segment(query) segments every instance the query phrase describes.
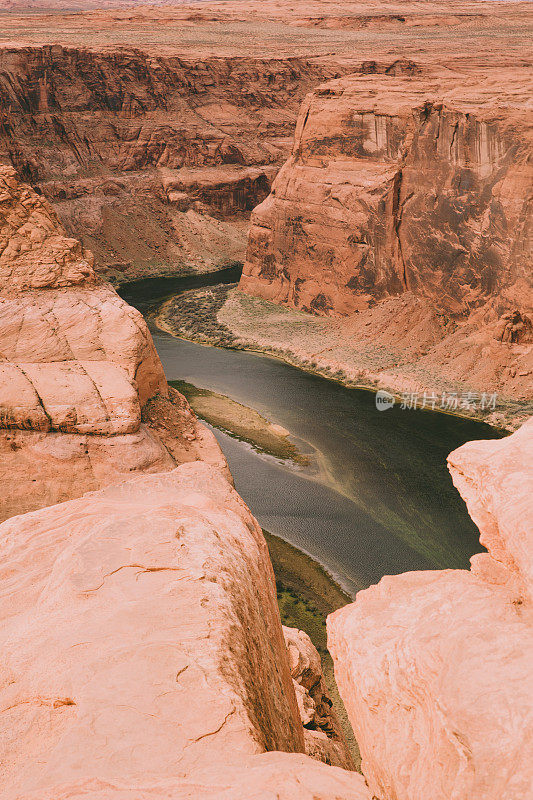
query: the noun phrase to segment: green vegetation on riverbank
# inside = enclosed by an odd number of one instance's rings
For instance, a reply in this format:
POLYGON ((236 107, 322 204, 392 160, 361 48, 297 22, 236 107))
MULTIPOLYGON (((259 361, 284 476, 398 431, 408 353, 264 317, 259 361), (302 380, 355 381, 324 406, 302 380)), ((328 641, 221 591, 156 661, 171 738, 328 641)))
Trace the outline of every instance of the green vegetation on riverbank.
POLYGON ((329 614, 352 601, 351 597, 344 592, 322 566, 305 553, 277 536, 264 531, 275 575, 278 601, 282 623, 287 626, 297 628, 307 633, 321 656, 324 678, 330 698, 343 730, 344 736, 356 764, 359 768, 360 758, 357 744, 335 681, 332 657, 327 649, 326 619, 329 614))

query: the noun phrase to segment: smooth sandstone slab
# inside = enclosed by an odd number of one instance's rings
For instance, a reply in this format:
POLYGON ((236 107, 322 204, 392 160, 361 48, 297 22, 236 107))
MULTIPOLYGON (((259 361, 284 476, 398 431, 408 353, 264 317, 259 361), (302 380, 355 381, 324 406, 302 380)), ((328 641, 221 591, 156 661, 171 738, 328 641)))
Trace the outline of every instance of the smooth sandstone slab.
POLYGON ((196 798, 293 797, 370 800, 361 776, 322 765, 303 755, 304 742, 277 605, 274 579, 264 538, 247 508, 218 470, 196 462, 167 473, 136 478, 126 483, 5 522, 0 527, 0 648, 2 653, 0 778, 6 800, 28 798, 196 798), (259 755, 273 749, 287 752, 259 755))
POLYGON ((104 284, 99 286, 79 287, 63 290, 51 289, 19 293, 13 296, 6 294, 0 298, 0 328, 2 332, 2 354, 6 359, 17 362, 108 361, 122 368, 132 380, 136 381, 142 405, 157 392, 166 393, 166 383, 161 365, 142 315, 123 301, 110 286, 104 284))
POLYGON ((482 533, 481 538, 490 551, 472 558, 472 571, 454 570, 410 573, 382 579, 378 585, 359 593, 355 603, 335 612, 328 620, 329 646, 334 657, 336 678, 362 753, 362 767, 371 791, 382 800, 529 800, 533 790, 533 607, 531 603, 531 559, 533 528, 531 454, 533 450, 533 420, 505 440, 467 443, 449 456, 451 473, 482 533))
POLYGON ((342 769, 322 764, 304 755, 274 752, 244 758, 237 764, 226 765, 217 763, 210 766, 200 766, 198 772, 191 777, 178 780, 160 779, 150 782, 146 780, 133 789, 126 781, 111 782, 96 780, 69 783, 45 792, 33 792, 19 796, 18 800, 162 800, 243 800, 304 800, 372 800, 361 777, 342 769))
POLYGON ((470 515, 480 529, 480 542, 489 552, 490 558, 485 554, 476 555, 472 560, 472 570, 489 582, 492 568, 495 583, 509 582, 513 592, 530 602, 533 588, 533 418, 511 436, 489 443, 482 441, 469 442, 451 453, 447 459, 454 484, 465 500, 470 515))

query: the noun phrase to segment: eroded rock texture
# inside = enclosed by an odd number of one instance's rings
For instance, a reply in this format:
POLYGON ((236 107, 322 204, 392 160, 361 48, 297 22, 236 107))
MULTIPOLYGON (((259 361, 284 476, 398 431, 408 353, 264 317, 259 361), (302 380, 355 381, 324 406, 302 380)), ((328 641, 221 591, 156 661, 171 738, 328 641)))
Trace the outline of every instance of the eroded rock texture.
POLYGON ((97 52, 84 47, 8 47, 0 49, 0 106, 3 118, 0 140, 0 158, 14 166, 21 177, 54 203, 63 223, 96 254, 100 271, 117 281, 187 269, 207 269, 244 258, 246 220, 253 207, 267 196, 273 176, 289 152, 299 102, 307 89, 335 71, 302 59, 204 58, 159 57, 137 49, 97 52))
POLYGON ((526 107, 526 94, 518 74, 498 87, 488 80, 470 88, 452 84, 450 89, 428 79, 355 77, 323 85, 307 98, 300 115, 293 154, 275 182, 273 193, 254 213, 244 287, 293 306, 321 313, 350 313, 391 295, 411 291, 432 300, 442 314, 464 313, 500 295, 505 303, 530 311, 531 256, 527 238, 531 223, 529 188, 533 176, 528 160, 531 144, 526 107))
POLYGON ((293 628, 282 626, 288 653, 289 665, 301 720, 304 727, 305 750, 308 754, 321 761, 348 769, 354 769, 353 761, 344 740, 341 727, 328 694, 323 674, 320 655, 307 634, 303 631, 293 628))
MULTIPOLYGON (((254 211, 241 289, 262 297, 320 315, 354 317, 352 337, 385 345, 402 340, 405 350, 419 342, 419 386, 433 369, 460 381, 473 374, 476 389, 510 388, 514 396, 524 396, 533 374, 531 356, 533 300, 531 245, 531 113, 527 107, 529 73, 517 67, 511 74, 488 69, 486 79, 467 75, 444 82, 441 78, 354 76, 325 84, 310 94, 302 106, 292 155, 275 180, 271 195, 254 211)), ((391 365, 376 363, 377 371, 391 365)))
POLYGON ((198 463, 183 465, 166 474, 137 477, 117 486, 4 522, 0 529, 2 683, 0 688, 2 741, 1 776, 4 800, 28 798, 184 798, 304 798, 326 800, 370 800, 362 776, 325 765, 303 755, 304 739, 276 602, 275 584, 265 541, 255 519, 218 469, 198 463))
POLYGON ((169 388, 142 315, 120 299, 112 288, 95 277, 92 254, 66 235, 50 206, 29 187, 18 182, 13 168, 0 168, 0 473, 3 491, 0 505, 2 518, 61 501, 127 478, 134 472, 163 470, 200 457, 225 469, 225 462, 210 432, 199 425, 183 397, 169 388))
POLYGON ((355 603, 336 612, 328 619, 329 645, 335 660, 335 674, 362 753, 362 767, 372 793, 382 800, 414 800, 422 797, 434 800, 468 800, 528 800, 533 788, 533 715, 531 665, 533 661, 532 546, 533 524, 531 455, 533 448, 533 420, 504 440, 470 442, 448 456, 451 474, 481 532, 480 541, 489 551, 473 557, 471 571, 454 570, 412 573, 384 578, 378 585, 359 593, 355 603))
POLYGON ((4 12, 0 32, 0 161, 14 165, 20 176, 54 203, 67 231, 95 253, 99 270, 114 281, 198 269, 203 271, 244 257, 249 211, 267 195, 272 178, 289 155, 299 105, 306 92, 326 79, 356 72, 384 75, 457 75, 459 70, 468 85, 471 75, 495 64, 504 71, 526 62, 529 51, 529 3, 455 0, 450 8, 432 0, 396 3, 383 0, 294 0, 290 4, 276 0, 211 0, 168 0, 147 4, 105 0, 0 0, 4 12))

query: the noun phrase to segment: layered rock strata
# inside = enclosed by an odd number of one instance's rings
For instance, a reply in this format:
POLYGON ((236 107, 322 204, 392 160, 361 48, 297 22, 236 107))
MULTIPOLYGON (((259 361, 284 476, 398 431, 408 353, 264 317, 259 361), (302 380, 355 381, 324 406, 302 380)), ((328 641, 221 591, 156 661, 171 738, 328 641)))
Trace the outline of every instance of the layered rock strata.
POLYGON ((168 388, 163 371, 142 315, 119 298, 113 289, 95 276, 92 254, 64 232, 52 208, 27 186, 19 183, 13 168, 0 169, 0 473, 3 491, 0 503, 1 518, 65 500, 121 480, 136 472, 153 472, 169 469, 180 463, 201 458, 228 471, 212 434, 199 424, 182 396, 168 388))
POLYGON ((454 570, 411 573, 382 579, 378 585, 359 593, 355 603, 334 613, 328 620, 329 644, 335 663, 335 674, 361 750, 362 767, 372 793, 381 800, 413 800, 420 797, 442 800, 477 797, 481 800, 527 800, 533 788, 533 716, 531 666, 533 662, 532 543, 533 525, 531 453, 533 449, 533 420, 504 440, 471 442, 454 451, 448 458, 451 475, 481 533, 480 541, 489 551, 473 557, 471 571, 454 570))
POLYGON ((528 61, 531 17, 529 3, 455 0, 445 7, 435 1, 393 2, 334 0, 281 2, 246 0, 167 2, 131 5, 118 0, 64 3, 60 0, 0 0, 3 12, 0 34, 0 160, 15 166, 21 177, 54 202, 66 230, 93 250, 103 274, 115 281, 212 267, 244 258, 248 210, 268 194, 271 178, 289 155, 299 104, 305 93, 325 79, 356 72, 390 75, 459 75, 467 84, 474 72, 493 66, 504 72, 528 61), (193 182, 182 172, 195 171, 193 182))
POLYGON ((487 79, 455 80, 357 76, 327 83, 310 94, 302 106, 292 154, 275 181, 271 195, 254 211, 241 289, 264 298, 319 315, 352 317, 354 341, 372 340, 385 349, 376 371, 395 372, 389 345, 400 342, 419 363, 420 388, 432 367, 456 380, 472 377, 475 389, 494 390, 501 380, 514 397, 525 397, 532 376, 533 264, 531 257, 531 115, 527 105, 529 75, 517 68, 511 76, 488 71, 487 79))
POLYGON ((0 769, 4 798, 146 798, 164 795, 175 798, 303 798, 370 800, 362 776, 322 764, 304 755, 304 739, 276 602, 275 583, 265 542, 258 524, 218 469, 196 462, 160 475, 138 476, 123 484, 4 522, 0 528, 2 680, 2 756, 0 769))
POLYGON ((96 52, 82 47, 43 46, 0 48, 0 108, 3 116, 0 159, 14 166, 20 176, 53 202, 64 226, 96 254, 100 271, 116 281, 194 269, 208 269, 244 258, 246 223, 252 208, 269 194, 271 180, 288 154, 299 103, 306 90, 334 71, 305 59, 206 58, 157 57, 137 49, 96 52))

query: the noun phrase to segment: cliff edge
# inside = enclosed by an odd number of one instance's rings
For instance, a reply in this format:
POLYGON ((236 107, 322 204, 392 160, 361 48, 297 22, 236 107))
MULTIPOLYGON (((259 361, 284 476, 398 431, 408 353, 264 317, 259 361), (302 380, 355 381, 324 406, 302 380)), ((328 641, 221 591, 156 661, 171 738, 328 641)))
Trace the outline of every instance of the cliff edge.
POLYGON ((533 447, 533 419, 507 439, 469 442, 448 456, 452 476, 481 532, 480 540, 489 552, 473 556, 471 571, 455 570, 410 573, 382 579, 378 585, 359 593, 355 602, 328 617, 328 643, 335 662, 335 675, 362 753, 362 767, 372 794, 383 800, 411 800, 422 797, 437 800, 476 798, 482 800, 528 800, 533 787, 533 715, 531 666, 533 662, 532 547, 533 524, 531 454, 533 447))
POLYGON ((296 701, 276 599, 275 582, 262 530, 219 470, 202 463, 189 463, 163 474, 138 476, 117 486, 6 521, 0 527, 1 574, 0 633, 3 681, 0 690, 2 745, 0 773, 3 800, 146 799, 162 796, 182 800, 255 798, 371 800, 361 775, 329 766, 304 755, 304 733, 296 701))

